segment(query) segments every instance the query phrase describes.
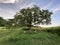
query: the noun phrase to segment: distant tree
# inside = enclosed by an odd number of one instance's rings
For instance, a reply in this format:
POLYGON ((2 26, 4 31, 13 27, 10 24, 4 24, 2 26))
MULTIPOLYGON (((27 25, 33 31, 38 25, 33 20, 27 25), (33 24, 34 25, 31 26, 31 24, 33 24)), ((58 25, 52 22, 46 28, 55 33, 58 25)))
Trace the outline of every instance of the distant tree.
POLYGON ((5 26, 6 22, 4 18, 3 20, 3 17, 0 17, 0 27, 5 26))
POLYGON ((29 31, 33 25, 40 24, 51 24, 51 16, 52 12, 50 12, 47 10, 40 10, 40 8, 35 5, 34 7, 30 8, 29 7, 27 8, 21 9, 17 14, 16 12, 15 18, 16 24, 21 25, 25 25, 29 27, 29 31))
POLYGON ((8 19, 7 21, 6 19, 6 24, 4 25, 8 28, 12 28, 11 27, 15 26, 15 24, 14 19, 8 19))

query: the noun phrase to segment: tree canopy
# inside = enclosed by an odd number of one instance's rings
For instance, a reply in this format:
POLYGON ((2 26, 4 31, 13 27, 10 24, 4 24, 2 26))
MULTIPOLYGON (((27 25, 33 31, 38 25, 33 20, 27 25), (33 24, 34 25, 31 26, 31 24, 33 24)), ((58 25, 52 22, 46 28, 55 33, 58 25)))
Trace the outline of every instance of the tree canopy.
POLYGON ((35 6, 31 8, 27 7, 29 8, 24 8, 22 9, 17 13, 16 14, 14 17, 15 21, 15 24, 20 25, 25 25, 31 28, 33 25, 40 24, 51 24, 51 16, 52 12, 50 12, 47 10, 42 9, 42 10, 37 6, 35 4, 35 6))

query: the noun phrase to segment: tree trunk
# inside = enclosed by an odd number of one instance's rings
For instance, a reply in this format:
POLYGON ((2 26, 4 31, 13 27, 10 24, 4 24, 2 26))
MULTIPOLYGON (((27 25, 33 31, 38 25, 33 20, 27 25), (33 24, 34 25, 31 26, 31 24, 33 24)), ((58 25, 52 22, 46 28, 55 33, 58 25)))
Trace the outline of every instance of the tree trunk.
POLYGON ((32 23, 30 23, 29 26, 28 26, 30 31, 31 31, 32 25, 32 23))
POLYGON ((31 29, 32 25, 29 25, 29 29, 31 32, 31 29))
POLYGON ((28 25, 29 27, 30 32, 31 30, 32 24, 32 20, 31 20, 27 23, 29 23, 28 25))

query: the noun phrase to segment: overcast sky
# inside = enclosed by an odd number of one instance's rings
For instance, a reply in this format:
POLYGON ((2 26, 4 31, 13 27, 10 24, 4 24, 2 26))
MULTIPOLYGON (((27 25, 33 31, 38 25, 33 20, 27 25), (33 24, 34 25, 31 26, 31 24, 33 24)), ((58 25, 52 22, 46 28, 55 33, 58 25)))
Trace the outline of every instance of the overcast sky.
POLYGON ((18 10, 24 8, 28 7, 32 7, 33 5, 37 5, 38 6, 42 9, 48 9, 48 10, 53 12, 52 17, 51 15, 52 21, 52 25, 57 26, 55 25, 60 25, 60 0, 0 0, 0 16, 6 18, 4 19, 12 18, 13 18, 13 17, 18 10))

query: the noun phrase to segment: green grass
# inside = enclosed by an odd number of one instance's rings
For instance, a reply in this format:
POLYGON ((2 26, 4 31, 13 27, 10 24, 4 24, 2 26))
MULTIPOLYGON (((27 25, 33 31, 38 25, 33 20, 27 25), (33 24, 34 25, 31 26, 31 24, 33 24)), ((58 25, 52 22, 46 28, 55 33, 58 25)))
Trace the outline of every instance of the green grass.
POLYGON ((38 27, 34 27, 33 26, 32 31, 24 30, 21 28, 14 28, 8 29, 4 28, 0 28, 0 45, 60 45, 60 32, 59 34, 60 30, 60 27, 56 27, 46 28, 38 27))

